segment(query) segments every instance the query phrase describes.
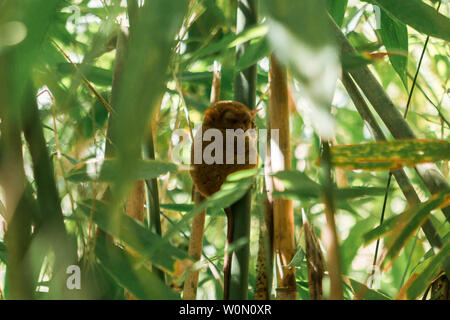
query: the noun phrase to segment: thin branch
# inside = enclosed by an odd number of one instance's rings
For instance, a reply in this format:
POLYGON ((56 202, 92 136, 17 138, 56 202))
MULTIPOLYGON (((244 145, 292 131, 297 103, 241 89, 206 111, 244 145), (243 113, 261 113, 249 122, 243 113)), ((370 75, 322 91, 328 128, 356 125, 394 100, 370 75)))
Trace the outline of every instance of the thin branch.
POLYGON ((114 114, 115 112, 114 110, 108 102, 102 97, 88 80, 79 69, 78 67, 70 58, 58 44, 52 39, 51 41, 56 47, 64 56, 67 60, 80 75, 82 79, 85 84, 105 107, 110 113, 114 114))

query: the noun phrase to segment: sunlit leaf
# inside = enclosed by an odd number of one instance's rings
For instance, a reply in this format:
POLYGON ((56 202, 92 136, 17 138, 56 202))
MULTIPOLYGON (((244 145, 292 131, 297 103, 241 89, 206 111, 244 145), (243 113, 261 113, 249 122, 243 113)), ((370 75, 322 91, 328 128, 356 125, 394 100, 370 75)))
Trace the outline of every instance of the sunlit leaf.
POLYGON ((338 26, 342 26, 348 2, 348 0, 327 0, 328 10, 338 26))
MULTIPOLYGON (((96 163, 89 161, 78 164, 67 174, 67 179, 74 182, 84 182, 97 180, 100 181, 114 181, 117 164, 115 160, 106 159, 101 166, 96 167, 96 163)), ((134 176, 128 178, 135 180, 145 180, 155 178, 168 172, 177 172, 177 167, 175 164, 156 160, 149 160, 147 159, 138 161, 136 170, 133 172, 134 176)))
POLYGON ((412 166, 416 164, 427 162, 433 162, 450 159, 450 142, 439 140, 398 140, 396 141, 387 141, 372 143, 368 143, 357 145, 343 145, 333 146, 331 150, 332 158, 332 164, 337 167, 344 167, 352 169, 379 170, 398 169, 404 166, 412 166))
POLYGON ((250 43, 250 44, 242 57, 236 62, 235 73, 245 69, 254 64, 255 64, 264 57, 269 56, 272 51, 272 49, 269 44, 266 38, 261 38, 250 43))
MULTIPOLYGON (((273 195, 276 199, 277 197, 294 199, 311 198, 317 198, 321 196, 322 192, 320 185, 311 179, 305 174, 302 172, 294 170, 286 170, 274 174, 274 177, 281 181, 284 187, 284 191, 274 191, 273 195)), ((385 188, 369 187, 359 187, 339 188, 335 187, 336 196, 340 199, 347 199, 364 197, 369 196, 376 196, 383 195, 385 191, 385 188)))
POLYGON ((269 33, 268 37, 274 49, 275 56, 284 64, 288 66, 294 77, 298 80, 299 84, 293 87, 294 98, 299 101, 296 106, 302 115, 309 118, 313 127, 320 136, 330 140, 334 134, 335 124, 330 112, 330 108, 340 68, 338 54, 330 33, 331 29, 327 28, 328 22, 325 0, 311 0, 295 1, 285 0, 271 1, 267 0, 262 2, 269 17, 269 33))
POLYGON ((370 300, 391 300, 391 298, 380 292, 375 290, 368 287, 364 284, 351 278, 345 277, 344 280, 350 287, 355 295, 355 298, 359 299, 370 300))
POLYGON ((408 299, 416 299, 421 293, 425 291, 436 272, 439 272, 441 265, 445 263, 445 260, 448 260, 450 257, 450 241, 447 241, 446 245, 435 255, 429 259, 429 262, 427 266, 410 285, 406 292, 408 299))
POLYGON ((378 238, 394 232, 399 235, 393 245, 398 253, 398 251, 405 243, 411 235, 428 217, 431 211, 435 210, 448 204, 450 191, 446 190, 432 197, 427 201, 419 204, 398 215, 396 215, 384 221, 383 224, 372 230, 364 234, 364 243, 367 244, 377 239, 378 238))
POLYGON ((389 52, 402 51, 403 55, 399 54, 389 55, 389 58, 394 68, 400 77, 404 84, 407 89, 407 68, 408 40, 408 33, 407 28, 405 24, 401 22, 395 21, 389 17, 389 16, 383 9, 381 12, 381 26, 380 33, 383 43, 385 47, 389 52))
POLYGON ((205 47, 201 48, 195 52, 189 57, 186 58, 190 61, 196 60, 200 58, 217 52, 226 49, 232 48, 241 43, 242 43, 265 36, 268 31, 267 25, 257 25, 251 27, 236 35, 234 34, 230 34, 226 36, 219 41, 208 45, 205 47))
POLYGON ((433 196, 428 201, 413 208, 410 214, 409 218, 404 227, 400 224, 393 230, 395 235, 398 235, 388 249, 383 264, 384 265, 389 262, 391 265, 408 240, 413 236, 415 232, 426 220, 432 211, 438 208, 445 207, 450 204, 450 190, 447 190, 433 196))
POLYGON ((450 19, 443 15, 437 12, 437 10, 420 0, 398 0, 394 1, 390 0, 363 0, 378 5, 391 14, 391 15, 404 23, 409 25, 418 31, 450 42, 450 19))

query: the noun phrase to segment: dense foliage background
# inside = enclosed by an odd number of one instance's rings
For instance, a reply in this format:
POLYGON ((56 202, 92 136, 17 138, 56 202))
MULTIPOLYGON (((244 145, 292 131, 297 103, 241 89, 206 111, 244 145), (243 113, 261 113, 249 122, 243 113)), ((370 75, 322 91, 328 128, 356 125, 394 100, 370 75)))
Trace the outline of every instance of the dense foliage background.
MULTIPOLYGON (((143 1, 91 0, 55 1, 0 0, 0 298, 70 298, 121 299, 132 296, 141 299, 182 299, 183 281, 193 265, 187 254, 193 217, 201 210, 194 209, 193 184, 186 167, 174 162, 173 150, 182 139, 173 133, 177 129, 186 129, 186 140, 209 106, 214 67, 220 66, 221 81, 220 100, 234 100, 236 75, 252 65, 257 64, 256 101, 256 127, 268 128, 270 54, 274 54, 288 70, 291 171, 277 174, 286 189, 273 196, 293 199, 295 247, 296 253, 291 265, 295 268, 297 299, 310 299, 304 220, 307 216, 325 256, 324 299, 331 297, 327 245, 327 224, 322 186, 328 183, 323 174, 322 141, 330 141, 332 145, 361 145, 355 149, 331 149, 334 181, 335 215, 344 299, 431 299, 442 295, 444 290, 427 291, 433 281, 443 274, 449 255, 449 225, 441 209, 449 204, 448 180, 450 97, 448 92, 450 23, 448 1, 332 1, 260 1, 257 24, 236 34, 237 0, 149 0, 143 1), (369 67, 399 112, 407 112, 406 123, 419 139, 400 143, 365 145, 374 141, 373 130, 365 123, 340 79, 341 74, 369 67), (386 190, 390 170, 404 166, 407 176, 423 204, 409 204, 394 178, 386 190), (436 162, 439 189, 430 191, 413 166, 422 161, 436 162), (147 204, 138 210, 140 223, 126 215, 136 194, 136 181, 146 179, 147 204), (327 10, 357 52, 344 54, 329 23, 327 10), (65 290, 68 265, 81 267, 82 290, 65 290), (433 248, 419 227, 429 218, 441 239, 441 248, 433 248), (382 236, 375 273, 371 277, 377 237, 382 236), (240 59, 236 59, 236 47, 247 41, 249 45, 240 59), (384 230, 377 229, 384 206, 384 230), (393 219, 406 211, 405 219, 393 219)), ((208 201, 203 244, 197 299, 221 299, 226 222, 222 208, 236 201, 227 193, 208 201)), ((264 169, 252 179, 237 176, 238 183, 230 183, 231 194, 242 195, 252 187, 251 238, 240 241, 250 243, 248 298, 255 298, 259 236, 265 221, 264 169)), ((401 138, 375 113, 377 122, 389 141, 401 138)), ((188 164, 190 147, 187 143, 180 156, 188 164)), ((276 297, 276 275, 270 294, 276 297)), ((277 262, 270 272, 276 274, 277 262)), ((445 276, 443 288, 449 288, 445 276)))

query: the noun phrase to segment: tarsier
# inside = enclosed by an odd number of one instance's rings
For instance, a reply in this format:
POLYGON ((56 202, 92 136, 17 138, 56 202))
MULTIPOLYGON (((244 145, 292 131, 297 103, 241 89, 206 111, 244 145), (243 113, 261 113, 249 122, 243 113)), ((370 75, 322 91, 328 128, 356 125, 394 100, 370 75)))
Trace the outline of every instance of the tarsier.
MULTIPOLYGON (((194 154, 200 150, 195 150, 197 143, 192 143, 191 154, 191 168, 190 173, 196 188, 204 197, 208 197, 220 190, 221 186, 226 180, 227 176, 234 172, 253 168, 257 166, 256 162, 251 160, 250 154, 255 151, 256 146, 253 140, 246 130, 255 128, 254 122, 254 118, 256 111, 249 110, 244 104, 233 101, 219 101, 206 110, 202 125, 202 131, 203 135, 209 129, 216 129, 221 132, 223 139, 223 159, 222 163, 217 163, 207 164, 203 159, 203 152, 210 143, 204 141, 201 145, 201 159, 200 163, 195 163, 194 154), (236 130, 241 129, 247 133, 245 137, 245 148, 241 149, 237 146, 237 139, 233 138, 233 148, 227 148, 227 129, 231 129, 236 130), (245 159, 244 163, 238 163, 239 156, 243 156, 238 152, 245 152, 245 159), (226 159, 229 152, 233 152, 233 160, 231 164, 226 159)), ((229 288, 229 281, 231 261, 231 254, 226 252, 224 260, 224 298, 228 300, 229 288)), ((233 218, 230 208, 225 209, 227 217, 227 237, 226 248, 231 244, 233 233, 233 218)), ((195 139, 199 139, 197 135, 195 139)))

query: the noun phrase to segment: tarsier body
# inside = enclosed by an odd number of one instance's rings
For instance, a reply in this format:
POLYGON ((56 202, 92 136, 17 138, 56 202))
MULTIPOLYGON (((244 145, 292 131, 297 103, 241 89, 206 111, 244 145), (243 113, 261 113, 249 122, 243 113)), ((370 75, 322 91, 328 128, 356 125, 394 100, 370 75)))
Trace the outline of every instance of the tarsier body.
MULTIPOLYGON (((197 142, 192 143, 191 154, 191 168, 190 173, 196 188, 204 197, 208 197, 220 190, 221 186, 226 180, 227 176, 234 172, 253 168, 257 166, 256 148, 255 137, 251 135, 249 130, 254 128, 253 118, 257 112, 251 111, 244 105, 240 103, 232 101, 219 101, 206 110, 202 125, 202 131, 194 138, 197 142), (201 141, 203 135, 210 129, 216 129, 214 132, 222 137, 222 161, 217 162, 205 161, 206 152, 209 144, 214 143, 201 141), (234 134, 232 137, 227 133, 227 129, 232 129, 234 133, 241 137, 240 142, 244 141, 244 146, 239 145, 239 139, 234 134)), ((231 254, 226 252, 224 260, 224 300, 229 298, 231 254)), ((230 208, 225 208, 228 222, 226 249, 232 242, 234 228, 233 215, 230 208)))
POLYGON ((202 132, 203 136, 208 129, 215 129, 221 132, 223 140, 223 159, 222 163, 215 163, 207 164, 204 160, 204 152, 206 148, 211 142, 204 141, 201 146, 201 150, 195 150, 196 145, 194 142, 191 149, 191 175, 194 183, 197 189, 203 196, 208 197, 219 190, 229 174, 240 170, 249 169, 256 167, 256 150, 254 138, 250 135, 248 130, 254 128, 254 124, 253 120, 255 113, 242 104, 234 101, 219 101, 206 110, 202 125, 202 132), (227 129, 234 129, 238 136, 240 128, 245 134, 245 147, 240 149, 238 143, 239 140, 233 136, 232 147, 227 143, 227 129), (194 154, 195 152, 199 153, 200 163, 195 163, 194 154), (227 154, 229 158, 232 153, 232 163, 227 163, 227 154), (238 161, 241 156, 245 160, 244 163, 238 161))

